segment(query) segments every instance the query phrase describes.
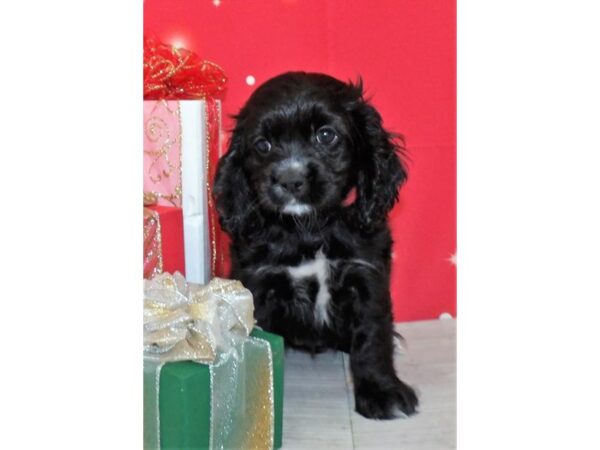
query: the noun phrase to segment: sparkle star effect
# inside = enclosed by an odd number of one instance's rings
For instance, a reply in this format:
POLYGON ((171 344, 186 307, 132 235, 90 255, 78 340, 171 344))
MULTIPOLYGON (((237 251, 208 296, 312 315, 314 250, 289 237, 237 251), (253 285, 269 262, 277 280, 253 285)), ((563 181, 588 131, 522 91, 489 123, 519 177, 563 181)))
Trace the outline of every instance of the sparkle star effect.
POLYGON ((457 264, 457 255, 456 253, 452 253, 448 259, 447 259, 452 265, 456 266, 457 264))

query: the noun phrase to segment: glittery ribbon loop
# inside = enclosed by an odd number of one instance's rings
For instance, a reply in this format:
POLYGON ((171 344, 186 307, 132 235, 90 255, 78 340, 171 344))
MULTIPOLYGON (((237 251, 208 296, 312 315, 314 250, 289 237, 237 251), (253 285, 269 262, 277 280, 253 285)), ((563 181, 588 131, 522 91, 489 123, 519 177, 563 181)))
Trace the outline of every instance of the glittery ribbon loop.
POLYGON ((216 64, 206 60, 202 60, 198 55, 188 50, 167 45, 151 37, 144 37, 144 100, 155 100, 166 99, 170 100, 187 99, 203 99, 209 97, 215 97, 224 91, 227 79, 222 68, 216 64))
POLYGON ((248 337, 254 325, 252 294, 238 281, 215 278, 209 284, 202 286, 188 285, 181 274, 162 273, 149 280, 144 280, 144 352, 146 357, 166 361, 194 360, 213 363, 218 352, 227 352, 234 348, 238 339, 248 337))

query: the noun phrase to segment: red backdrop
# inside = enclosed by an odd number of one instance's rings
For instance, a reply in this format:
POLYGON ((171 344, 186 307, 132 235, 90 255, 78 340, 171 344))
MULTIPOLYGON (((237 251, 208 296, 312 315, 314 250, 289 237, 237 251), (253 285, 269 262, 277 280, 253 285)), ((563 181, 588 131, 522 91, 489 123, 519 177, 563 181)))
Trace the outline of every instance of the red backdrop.
POLYGON ((144 26, 162 41, 185 47, 222 66, 229 78, 229 84, 223 101, 224 125, 228 130, 233 123, 227 115, 236 114, 256 86, 274 75, 291 70, 318 71, 345 80, 362 76, 368 94, 383 116, 385 126, 406 136, 409 155, 409 180, 401 192, 400 201, 390 215, 395 243, 393 256, 392 289, 395 320, 400 321, 436 318, 443 312, 456 314, 456 268, 453 262, 456 246, 456 2, 448 0, 144 0, 144 26), (248 75, 255 77, 256 85, 247 84, 248 75))

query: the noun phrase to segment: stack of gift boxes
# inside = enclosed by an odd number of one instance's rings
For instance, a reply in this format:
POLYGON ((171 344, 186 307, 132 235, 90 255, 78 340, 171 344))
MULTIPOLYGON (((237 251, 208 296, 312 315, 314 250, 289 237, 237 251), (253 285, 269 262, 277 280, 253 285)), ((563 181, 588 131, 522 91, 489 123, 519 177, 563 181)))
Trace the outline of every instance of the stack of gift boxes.
POLYGON ((217 152, 219 147, 218 137, 220 133, 210 133, 209 127, 220 130, 220 102, 212 99, 210 105, 214 111, 209 119, 206 100, 157 101, 147 100, 144 104, 144 171, 145 233, 146 257, 144 261, 144 276, 149 277, 163 271, 172 273, 178 271, 185 275, 188 282, 204 284, 208 282, 211 274, 211 257, 209 239, 208 200, 208 182, 209 154, 217 152), (216 138, 216 142, 211 142, 211 137, 216 138), (158 222, 161 230, 156 230, 158 222))
MULTIPOLYGON (((246 341, 225 349, 214 343, 210 333, 204 336, 206 342, 212 341, 218 354, 211 358, 171 359, 160 357, 157 365, 155 349, 163 349, 164 345, 151 341, 157 336, 177 336, 184 341, 191 341, 187 333, 196 334, 220 317, 215 298, 228 295, 239 296, 239 292, 222 292, 206 297, 190 297, 178 292, 177 308, 163 305, 158 309, 148 292, 156 292, 157 283, 174 283, 172 275, 179 271, 191 286, 213 284, 218 252, 218 226, 210 191, 215 163, 219 156, 221 129, 221 106, 219 98, 225 87, 226 79, 222 70, 215 64, 200 60, 195 54, 182 49, 176 49, 151 39, 144 39, 144 273, 145 282, 144 331, 145 346, 144 369, 145 448, 210 449, 230 440, 234 434, 246 436, 259 448, 280 448, 282 441, 283 382, 283 339, 256 328, 247 330, 246 341), (271 422, 240 420, 242 416, 253 415, 248 411, 215 411, 227 377, 222 367, 248 367, 243 377, 226 390, 234 391, 239 405, 252 404, 244 398, 249 386, 264 386, 266 381, 258 378, 261 372, 259 364, 241 363, 253 353, 243 351, 251 341, 265 343, 271 373, 266 390, 262 394, 270 412, 271 422), (176 314, 182 324, 187 331, 172 326, 169 321, 176 314), (227 363, 232 358, 237 361, 237 365, 227 363), (226 424, 216 431, 215 424, 226 424), (240 432, 240 427, 254 428, 240 432)), ((233 331, 240 325, 228 324, 233 331)), ((231 303, 225 298, 223 304, 231 303)))

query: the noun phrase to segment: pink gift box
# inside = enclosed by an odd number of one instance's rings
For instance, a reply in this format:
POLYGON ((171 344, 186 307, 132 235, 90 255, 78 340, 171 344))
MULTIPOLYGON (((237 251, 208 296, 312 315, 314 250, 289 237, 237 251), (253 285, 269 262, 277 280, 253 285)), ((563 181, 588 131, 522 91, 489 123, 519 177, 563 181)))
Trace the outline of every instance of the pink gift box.
POLYGON ((181 146, 182 136, 179 101, 144 101, 144 193, 155 193, 159 205, 182 207, 182 157, 181 146))

